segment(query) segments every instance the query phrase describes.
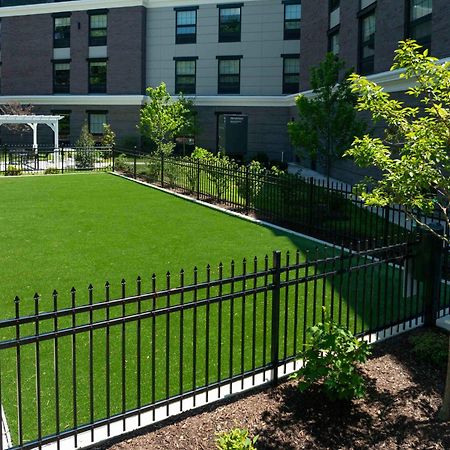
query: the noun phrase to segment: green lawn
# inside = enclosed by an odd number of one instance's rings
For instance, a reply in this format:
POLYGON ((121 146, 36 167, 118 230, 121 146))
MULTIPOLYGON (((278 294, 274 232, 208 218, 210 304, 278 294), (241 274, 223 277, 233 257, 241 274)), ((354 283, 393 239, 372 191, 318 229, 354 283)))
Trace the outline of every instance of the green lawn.
MULTIPOLYGON (((307 250, 311 251, 310 260, 315 257, 316 243, 254 224, 107 174, 1 178, 0 186, 3 202, 0 216, 1 244, 0 304, 3 318, 12 316, 14 309, 13 297, 19 294, 22 313, 33 313, 33 292, 41 293, 40 310, 51 310, 53 288, 59 292, 58 307, 69 306, 69 290, 74 285, 78 290, 78 303, 86 304, 88 283, 94 284, 94 301, 104 300, 103 284, 107 279, 111 284, 111 299, 120 296, 120 279, 128 279, 127 294, 135 294, 135 277, 143 276, 143 291, 150 291, 152 273, 158 274, 157 287, 162 290, 167 284, 166 271, 172 272, 172 286, 179 286, 179 268, 185 268, 185 283, 192 281, 194 265, 199 268, 199 281, 205 281, 207 264, 211 264, 211 279, 216 279, 219 261, 224 263, 224 276, 230 275, 230 260, 236 260, 236 274, 242 273, 242 259, 247 258, 247 273, 253 270, 254 256, 258 257, 258 270, 264 268, 264 256, 268 253, 270 266, 274 249, 291 252, 292 263, 297 248, 299 261, 304 261, 307 250)), ((110 415, 138 407, 264 365, 270 361, 271 295, 263 292, 163 316, 144 319, 80 334, 75 339, 77 365, 73 372, 72 336, 58 338, 56 350, 55 341, 44 341, 39 345, 41 384, 38 391, 36 383, 36 344, 21 346, 21 385, 24 425, 21 433, 24 440, 37 438, 39 425, 45 435, 107 417, 106 396, 110 397, 110 415), (55 401, 55 361, 58 362, 59 402, 55 401), (77 387, 77 412, 75 417, 73 403, 73 377, 77 387), (37 417, 37 399, 42 405, 41 424, 37 417)), ((370 267, 349 275, 321 278, 314 282, 282 288, 280 319, 280 357, 296 355, 304 341, 304 325, 320 319, 322 304, 357 331, 401 317, 415 310, 417 301, 402 298, 402 281, 399 271, 385 265, 370 267)), ((17 392, 16 349, 9 349, 0 354, 1 395, 15 443, 20 441, 17 423, 17 392)), ((264 276, 221 287, 201 289, 198 300, 264 283, 264 276)), ((289 279, 325 273, 341 267, 336 262, 290 271, 289 279)), ((136 313, 138 306, 134 303, 123 310, 121 306, 109 309, 109 318, 136 313)), ((140 304, 141 312, 168 305, 169 300, 163 296, 154 305, 150 299, 140 304)), ((170 305, 194 301, 192 294, 172 296, 170 305)), ((41 324, 40 332, 51 331, 55 325, 53 319, 41 324)), ((20 331, 22 336, 35 332, 33 324, 23 326, 20 331)), ((71 326, 69 317, 58 320, 57 329, 71 326)), ((105 320, 107 312, 103 309, 93 314, 94 320, 105 320)), ((88 313, 76 318, 79 325, 88 322, 88 313)), ((363 262, 355 259, 348 263, 354 265, 363 262)), ((3 338, 13 337, 11 329, 3 338)))

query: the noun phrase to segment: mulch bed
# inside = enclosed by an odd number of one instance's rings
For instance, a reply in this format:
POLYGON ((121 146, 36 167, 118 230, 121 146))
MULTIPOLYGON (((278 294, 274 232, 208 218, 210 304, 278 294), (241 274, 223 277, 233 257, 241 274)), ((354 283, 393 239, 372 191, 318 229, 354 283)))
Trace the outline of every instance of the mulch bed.
POLYGON ((367 397, 347 404, 329 402, 318 391, 300 394, 293 382, 288 381, 275 388, 262 390, 249 396, 234 397, 226 401, 205 407, 197 412, 190 412, 159 425, 141 431, 121 442, 111 443, 95 448, 114 450, 148 449, 157 450, 176 449, 191 450, 210 450, 215 448, 214 437, 217 432, 228 431, 235 427, 247 428, 251 435, 259 435, 257 450, 333 449, 450 449, 450 423, 439 422, 437 416, 444 388, 445 368, 439 368, 416 358, 409 342, 410 333, 374 345, 371 359, 362 368, 368 382, 367 397))

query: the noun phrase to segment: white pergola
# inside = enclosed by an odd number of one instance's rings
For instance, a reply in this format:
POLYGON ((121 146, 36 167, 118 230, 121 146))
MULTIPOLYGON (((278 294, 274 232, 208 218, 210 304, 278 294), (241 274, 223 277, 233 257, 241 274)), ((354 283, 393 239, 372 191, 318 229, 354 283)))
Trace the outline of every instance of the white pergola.
POLYGON ((56 150, 59 146, 59 120, 63 119, 63 116, 57 115, 0 115, 0 126, 4 124, 14 124, 18 125, 23 124, 29 125, 33 132, 33 149, 37 152, 38 146, 37 140, 38 134, 38 125, 44 124, 51 128, 54 134, 54 147, 56 150))

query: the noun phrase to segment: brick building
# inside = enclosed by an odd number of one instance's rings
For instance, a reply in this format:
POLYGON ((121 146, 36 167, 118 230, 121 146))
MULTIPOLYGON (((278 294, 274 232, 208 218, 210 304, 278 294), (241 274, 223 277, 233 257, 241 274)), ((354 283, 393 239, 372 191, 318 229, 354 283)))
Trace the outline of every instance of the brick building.
MULTIPOLYGON (((1 68, 0 103, 16 101, 34 104, 36 113, 62 113, 66 118, 62 127, 62 140, 75 141, 83 121, 88 121, 91 132, 98 135, 104 122, 108 122, 117 133, 119 144, 138 142, 137 124, 146 86, 156 86, 163 80, 172 94, 182 91, 194 98, 198 112, 199 133, 196 144, 215 150, 218 144, 218 123, 223 113, 248 114, 249 138, 248 153, 266 152, 273 158, 291 160, 295 157, 286 132, 286 123, 296 115, 295 94, 309 89, 309 68, 320 63, 328 50, 337 53, 348 65, 382 83, 388 91, 400 94, 407 87, 388 71, 397 42, 406 37, 414 37, 428 47, 435 56, 445 59, 450 53, 448 27, 450 12, 449 0, 243 0, 93 0, 51 1, 2 0, 0 9, 1 29, 1 68)), ((44 140, 48 138, 44 132, 39 135, 44 140)))

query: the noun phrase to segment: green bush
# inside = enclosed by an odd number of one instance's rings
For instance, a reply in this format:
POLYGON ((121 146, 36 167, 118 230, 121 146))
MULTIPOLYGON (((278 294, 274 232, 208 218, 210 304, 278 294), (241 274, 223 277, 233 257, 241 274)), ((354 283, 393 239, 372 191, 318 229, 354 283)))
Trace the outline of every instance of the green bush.
POLYGON ((92 148, 88 149, 82 148, 76 150, 75 159, 76 168, 83 169, 90 169, 94 168, 94 165, 98 157, 98 152, 93 150, 92 148))
POLYGON ((56 168, 50 168, 52 167, 48 168, 44 171, 44 174, 59 174, 61 171, 60 170, 56 168))
POLYGON ((129 173, 131 171, 130 164, 127 160, 125 155, 123 154, 122 154, 115 158, 114 163, 114 170, 117 171, 125 173, 129 173))
POLYGON ((435 365, 444 368, 446 367, 448 355, 448 338, 445 334, 429 330, 409 338, 409 341, 412 346, 412 350, 417 357, 419 359, 425 362, 430 362, 435 365))
POLYGON ((299 380, 299 388, 301 392, 305 391, 320 382, 325 395, 331 400, 347 400, 363 397, 365 393, 364 379, 357 368, 357 363, 365 363, 370 353, 370 349, 368 343, 357 339, 353 334, 342 326, 331 321, 328 321, 309 328, 308 332, 312 335, 306 350, 302 352, 304 366, 291 377, 299 380))
POLYGON ((248 430, 236 428, 228 432, 221 433, 217 435, 216 442, 216 447, 220 450, 256 450, 255 444, 259 436, 255 436, 252 440, 249 436, 248 430))
POLYGON ((18 176, 22 174, 22 170, 19 168, 13 165, 8 165, 7 170, 6 168, 5 175, 8 176, 18 176))

